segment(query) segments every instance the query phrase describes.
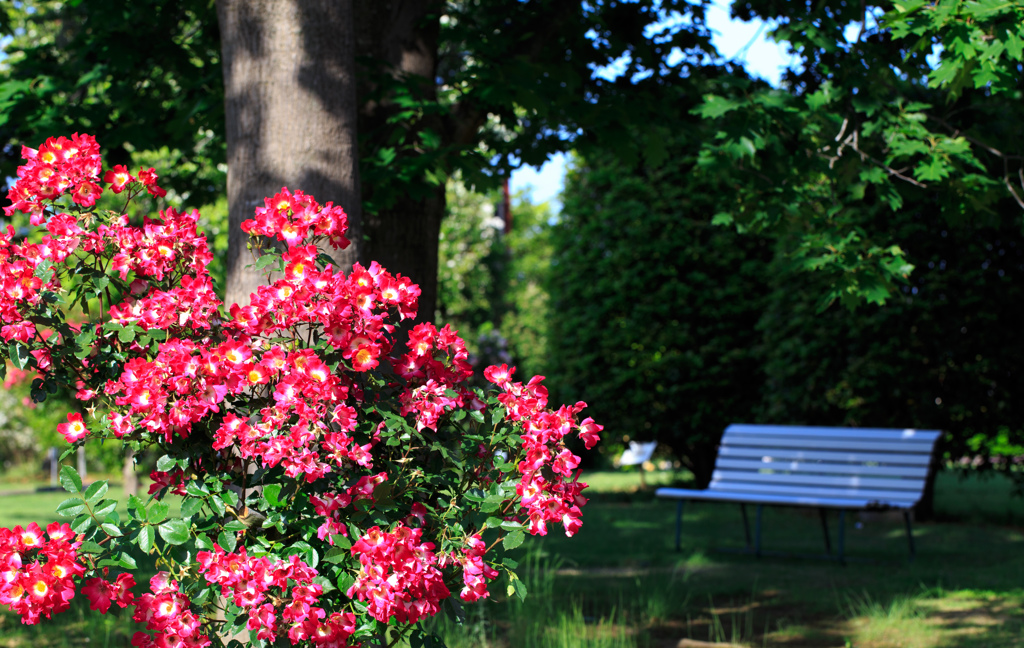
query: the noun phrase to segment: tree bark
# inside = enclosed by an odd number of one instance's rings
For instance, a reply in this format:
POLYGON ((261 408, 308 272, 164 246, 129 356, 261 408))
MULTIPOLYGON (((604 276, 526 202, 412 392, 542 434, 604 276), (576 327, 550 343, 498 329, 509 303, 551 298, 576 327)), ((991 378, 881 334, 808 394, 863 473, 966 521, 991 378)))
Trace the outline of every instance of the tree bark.
MULTIPOLYGON (((361 60, 370 61, 375 67, 362 71, 359 88, 359 128, 370 151, 379 146, 386 146, 393 128, 387 121, 397 110, 385 93, 379 99, 380 73, 411 81, 420 99, 435 101, 440 24, 444 3, 438 0, 375 0, 355 3, 357 52, 361 60)), ((445 186, 426 185, 426 179, 418 179, 415 195, 392 196, 375 202, 389 205, 364 216, 365 252, 367 260, 375 260, 390 272, 405 275, 421 288, 417 321, 434 320, 437 300, 438 246, 441 220, 445 212, 445 186)), ((442 136, 442 146, 448 144, 441 117, 434 115, 415 122, 407 136, 414 138, 426 127, 442 136)), ((363 196, 372 196, 373 187, 363 186, 363 196)))
POLYGON ((331 252, 343 269, 362 258, 361 202, 358 169, 353 0, 217 0, 217 9, 221 35, 225 96, 229 215, 226 303, 248 303, 248 296, 265 281, 261 275, 245 267, 252 262, 246 250, 247 236, 240 228, 241 222, 253 217, 254 209, 285 186, 314 196, 321 204, 331 201, 343 207, 348 214, 350 247, 341 253, 331 252))

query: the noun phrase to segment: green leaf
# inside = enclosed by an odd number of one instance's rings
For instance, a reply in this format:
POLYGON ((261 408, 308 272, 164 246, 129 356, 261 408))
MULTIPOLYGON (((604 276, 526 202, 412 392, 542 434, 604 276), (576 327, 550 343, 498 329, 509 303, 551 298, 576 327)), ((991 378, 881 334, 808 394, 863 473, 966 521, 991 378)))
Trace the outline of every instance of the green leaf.
POLYGON ((141 550, 145 553, 150 553, 154 545, 155 539, 155 531, 154 527, 148 525, 141 528, 138 537, 138 543, 141 550))
POLYGON ((343 550, 347 550, 351 548, 351 542, 349 538, 341 534, 334 534, 330 536, 336 548, 339 548, 343 550))
POLYGON ((52 262, 47 259, 43 259, 35 268, 34 272, 34 276, 41 279, 44 284, 48 283, 54 274, 52 262))
POLYGON ((83 500, 79 498, 69 498, 59 504, 56 510, 58 514, 64 517, 73 517, 81 514, 85 510, 85 506, 83 500))
POLYGON ((82 489, 82 481, 77 471, 71 466, 63 466, 60 471, 59 475, 60 483, 67 492, 72 493, 80 493, 82 489))
POLYGON ((523 543, 525 536, 524 532, 521 530, 513 530, 505 536, 502 542, 504 549, 508 550, 513 549, 519 546, 523 543))
POLYGON ((218 535, 217 542, 218 545, 227 552, 233 552, 237 544, 236 536, 234 533, 222 532, 218 535))
POLYGON ((20 370, 23 370, 28 364, 31 355, 27 346, 17 341, 14 341, 9 344, 9 356, 13 365, 20 370))
POLYGON ((169 510, 169 506, 167 503, 160 501, 156 501, 148 508, 147 517, 148 521, 156 525, 166 519, 169 510))
POLYGON ((119 537, 123 536, 123 534, 119 527, 113 524, 105 523, 100 525, 101 528, 108 536, 119 537))
POLYGON ((282 484, 269 484, 263 488, 263 495, 270 506, 277 507, 284 505, 287 502, 283 502, 278 498, 282 489, 282 484))
POLYGON ((742 106, 742 102, 715 95, 704 95, 704 103, 696 107, 691 112, 700 116, 706 119, 715 119, 725 114, 742 106))
POLYGON ((248 528, 246 524, 240 520, 233 520, 225 524, 223 528, 227 531, 237 532, 238 531, 243 531, 248 528))
POLYGON ((108 492, 108 482, 105 480, 93 482, 87 489, 84 494, 85 500, 91 504, 94 504, 101 499, 108 492))
POLYGON ((168 455, 163 455, 157 460, 156 469, 161 472, 169 472, 175 468, 177 463, 176 460, 168 455))
POLYGON ((140 521, 147 521, 147 513, 144 502, 140 498, 135 495, 129 495, 128 507, 134 511, 134 517, 140 521))
POLYGON ((181 509, 181 514, 183 518, 190 518, 198 512, 203 507, 203 500, 195 498, 187 498, 182 502, 181 509))
POLYGON ((513 588, 515 593, 521 601, 525 600, 527 593, 527 589, 524 583, 517 577, 511 580, 511 584, 513 588))
POLYGON ((80 544, 79 551, 83 553, 96 554, 101 554, 104 550, 102 546, 95 542, 91 541, 85 541, 80 544))
POLYGON ((105 518, 117 508, 117 502, 113 500, 103 500, 94 508, 93 514, 98 518, 105 518))
POLYGON ((333 547, 324 555, 323 561, 325 562, 334 564, 344 562, 349 556, 351 552, 339 547, 333 547))
POLYGON ((344 572, 338 576, 337 587, 341 592, 347 592, 356 579, 355 575, 348 572, 344 572))
POLYGON ((210 595, 212 591, 212 587, 207 587, 202 589, 199 593, 191 598, 191 603, 195 605, 201 605, 206 602, 210 595))
POLYGON ((253 265, 255 270, 262 270, 272 264, 281 260, 281 256, 276 253, 269 252, 261 255, 253 265))
POLYGON ((76 518, 70 525, 75 533, 83 533, 93 526, 94 520, 89 514, 83 514, 76 518))
POLYGON ((190 526, 185 520, 179 519, 172 519, 160 525, 158 530, 162 538, 168 543, 174 545, 181 545, 188 541, 190 536, 190 526))
POLYGON ((211 493, 205 484, 200 484, 195 480, 190 480, 186 486, 186 492, 193 497, 203 497, 207 496, 211 493))
POLYGON ((123 551, 118 558, 118 564, 122 567, 126 569, 133 570, 137 568, 137 564, 135 559, 129 554, 123 551))
POLYGON ((135 340, 136 335, 136 331, 132 328, 124 328, 117 333, 118 340, 122 343, 126 344, 130 343, 135 340))

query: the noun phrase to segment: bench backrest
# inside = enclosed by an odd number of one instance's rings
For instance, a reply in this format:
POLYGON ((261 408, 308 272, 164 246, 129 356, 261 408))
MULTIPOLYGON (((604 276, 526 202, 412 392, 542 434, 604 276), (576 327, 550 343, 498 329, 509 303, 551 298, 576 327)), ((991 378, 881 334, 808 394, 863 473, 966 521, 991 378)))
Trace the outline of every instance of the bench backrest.
POLYGON ((727 428, 720 444, 716 465, 709 490, 770 494, 782 497, 809 497, 864 498, 881 506, 911 507, 921 498, 930 465, 934 445, 942 432, 933 430, 845 428, 733 424, 727 428))

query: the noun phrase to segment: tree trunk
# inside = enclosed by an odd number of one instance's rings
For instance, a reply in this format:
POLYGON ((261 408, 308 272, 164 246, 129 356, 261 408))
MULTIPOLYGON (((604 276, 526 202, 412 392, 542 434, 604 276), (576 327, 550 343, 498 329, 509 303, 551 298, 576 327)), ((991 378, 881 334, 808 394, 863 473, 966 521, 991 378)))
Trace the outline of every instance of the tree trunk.
MULTIPOLYGON (((410 81, 419 99, 435 101, 440 16, 445 4, 437 0, 375 0, 356 3, 357 51, 361 60, 369 62, 372 67, 361 70, 359 90, 359 128, 364 140, 364 156, 391 143, 394 126, 387 122, 398 109, 389 99, 383 76, 410 81)), ((401 196, 378 197, 373 202, 387 206, 365 215, 363 223, 366 237, 365 257, 378 262, 390 272, 405 275, 421 288, 417 321, 434 320, 437 299, 438 245, 441 220, 445 211, 445 186, 430 185, 425 178, 413 179, 417 187, 401 196)), ((450 143, 440 116, 432 115, 415 122, 405 136, 414 140, 422 130, 428 128, 442 136, 442 147, 450 143)), ((373 196, 374 187, 363 186, 363 196, 373 196)), ((403 163, 400 156, 393 164, 403 163)))
POLYGON ((226 303, 248 303, 248 295, 265 281, 260 274, 244 267, 252 262, 246 250, 247 236, 240 229, 241 222, 253 217, 254 209, 285 186, 314 196, 322 204, 331 201, 343 207, 348 214, 350 247, 341 253, 332 253, 343 268, 362 258, 361 204, 358 169, 353 7, 353 0, 217 0, 217 9, 221 35, 225 96, 229 215, 226 303))

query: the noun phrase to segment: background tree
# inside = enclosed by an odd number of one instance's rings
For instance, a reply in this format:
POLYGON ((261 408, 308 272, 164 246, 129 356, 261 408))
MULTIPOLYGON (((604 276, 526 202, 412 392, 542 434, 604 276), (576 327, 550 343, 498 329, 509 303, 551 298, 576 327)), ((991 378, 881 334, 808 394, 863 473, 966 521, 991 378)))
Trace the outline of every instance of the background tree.
POLYGON ((829 288, 822 305, 837 299, 851 306, 863 300, 881 304, 911 272, 904 248, 885 236, 886 229, 872 229, 876 210, 900 211, 906 202, 928 194, 941 217, 935 228, 985 214, 1007 213, 998 204, 1009 199, 1021 203, 1024 130, 1021 126, 1023 7, 1018 3, 989 2, 797 3, 762 0, 734 3, 733 15, 746 20, 757 18, 777 23, 773 37, 789 46, 799 59, 784 77, 781 90, 732 78, 707 96, 697 112, 715 123, 720 133, 704 144, 701 170, 732 185, 736 199, 723 203, 716 220, 759 231, 785 233, 794 257, 803 268, 829 275, 829 288), (928 59, 935 47, 944 51, 935 67, 928 59))
POLYGON ((1019 368, 1024 346, 1017 331, 1015 314, 1024 293, 1024 235, 1019 224, 1008 218, 994 225, 976 221, 934 228, 932 204, 911 205, 873 225, 907 247, 909 261, 917 267, 908 284, 882 307, 858 308, 854 313, 833 307, 820 314, 815 307, 824 288, 821 276, 778 268, 771 272, 773 291, 758 327, 763 333, 765 385, 759 420, 803 424, 878 427, 903 426, 946 431, 937 450, 942 464, 964 462, 963 468, 997 469, 1019 480, 1016 465, 1024 451, 1024 431, 1019 424, 1018 395, 1024 391, 1024 373, 1019 368))
POLYGON ((110 164, 131 164, 135 153, 167 147, 166 160, 174 171, 160 180, 170 199, 195 208, 213 202, 224 190, 224 110, 219 37, 211 0, 173 0, 169 2, 129 2, 124 0, 71 2, 34 0, 5 3, 0 8, 0 27, 9 39, 3 47, 7 57, 0 65, 0 173, 13 178, 21 159, 21 146, 60 133, 78 131, 93 133, 107 148, 110 164))
POLYGON ((670 448, 703 486, 710 480, 717 442, 728 422, 753 419, 764 378, 757 354, 761 341, 755 328, 766 292, 766 268, 772 250, 765 240, 709 225, 716 198, 715 188, 699 182, 694 173, 702 129, 693 123, 679 126, 669 144, 669 162, 658 167, 624 164, 615 154, 593 154, 578 158, 567 179, 564 208, 554 232, 554 269, 549 287, 551 292, 550 373, 559 397, 593 403, 620 439, 656 439, 670 448))
MULTIPOLYGON (((646 99, 699 65, 711 49, 701 3, 673 0, 583 2, 494 0, 476 1, 390 0, 356 4, 356 56, 362 76, 358 86, 361 174, 366 211, 362 254, 420 282, 422 314, 434 312, 438 233, 444 208, 444 180, 458 168, 470 184, 485 182, 520 162, 539 164, 552 152, 602 143, 629 157, 662 157, 664 129, 658 125, 656 105, 646 99), (625 60, 625 73, 614 82, 597 77, 593 70, 618 60, 625 60)), ((212 2, 135 2, 87 0, 72 5, 41 1, 9 11, 8 28, 16 32, 23 25, 41 25, 39 44, 25 48, 25 55, 12 56, 0 99, 34 128, 55 125, 36 118, 45 99, 53 106, 69 105, 79 95, 104 94, 106 87, 149 89, 147 104, 127 103, 112 95, 88 115, 61 116, 60 130, 90 130, 109 147, 145 148, 136 130, 124 129, 111 116, 125 112, 150 115, 177 101, 181 90, 173 82, 149 84, 150 70, 164 71, 164 65, 116 55, 120 52, 147 51, 157 41, 176 51, 166 57, 182 64, 165 75, 182 87, 192 87, 188 75, 202 60, 203 79, 217 78, 220 50, 212 2), (68 15, 97 28, 77 31, 77 40, 58 43, 55 35, 68 15), (41 73, 29 61, 48 51, 64 58, 41 73), (143 20, 139 15, 154 10, 163 20, 143 20), (117 51, 109 45, 116 34, 117 51)), ((218 114, 178 103, 173 115, 182 115, 179 150, 192 152, 188 144, 197 133, 212 133, 218 152, 224 149, 224 134, 218 114)), ((260 162, 267 168, 284 164, 286 149, 267 147, 260 162)), ((38 134, 23 127, 0 134, 6 143, 36 140, 38 134)), ((223 97, 222 88, 202 85, 202 99, 213 104, 223 97)), ((266 86, 266 93, 280 92, 284 103, 293 100, 285 83, 266 86)), ((228 44, 229 50, 257 61, 261 57, 228 44)), ((323 61, 337 75, 336 63, 327 49, 323 61)), ((8 150, 8 176, 18 150, 8 150)), ((316 197, 337 202, 346 197, 324 194, 316 197)), ((226 20, 233 3, 223 3, 221 14, 226 20)), ((190 186, 192 178, 182 175, 182 186, 190 186)), ((235 27, 222 28, 229 39, 235 27)), ((23 38, 11 47, 28 44, 23 38)))
POLYGON ((447 194, 447 213, 441 227, 440 245, 438 321, 449 324, 465 338, 474 368, 481 372, 488 364, 505 363, 517 366, 518 373, 534 375, 547 371, 547 345, 549 310, 547 287, 552 268, 551 222, 555 219, 548 203, 533 204, 523 192, 510 198, 510 217, 504 215, 504 197, 497 191, 482 193, 470 191, 462 182, 449 182, 447 194))

